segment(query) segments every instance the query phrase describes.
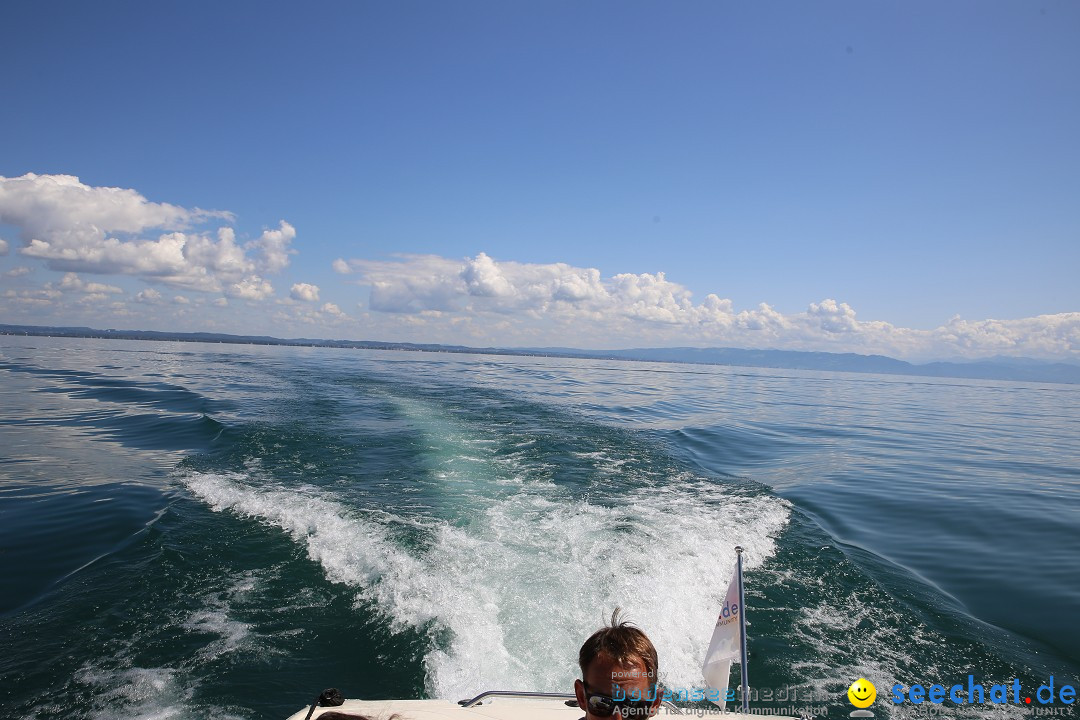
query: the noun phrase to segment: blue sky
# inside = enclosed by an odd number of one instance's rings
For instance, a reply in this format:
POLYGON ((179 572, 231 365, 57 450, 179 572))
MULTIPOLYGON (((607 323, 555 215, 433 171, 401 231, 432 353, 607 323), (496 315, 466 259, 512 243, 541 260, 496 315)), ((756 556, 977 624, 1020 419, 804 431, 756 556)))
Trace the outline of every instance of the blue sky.
POLYGON ((5 35, 0 202, 0 322, 203 330, 476 344, 585 346, 706 345, 851 350, 917 358, 995 355, 1080 357, 1080 81, 1080 5, 1067 2, 778 3, 623 2, 5 3, 0 9, 5 35), (122 219, 101 209, 109 187, 130 190, 122 219), (52 175, 78 177, 78 184, 48 182, 52 175), (160 237, 175 237, 165 258, 160 237), (161 215, 159 203, 186 211, 161 215))

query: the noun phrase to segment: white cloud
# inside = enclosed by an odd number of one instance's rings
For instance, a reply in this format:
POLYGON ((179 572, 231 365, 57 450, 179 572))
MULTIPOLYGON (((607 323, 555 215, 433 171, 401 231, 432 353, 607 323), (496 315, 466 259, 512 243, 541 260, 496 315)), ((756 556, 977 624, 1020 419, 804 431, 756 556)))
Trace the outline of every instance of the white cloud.
POLYGON ((390 329, 397 327, 416 339, 459 338, 463 332, 480 342, 495 344, 542 344, 605 347, 683 344, 878 353, 904 357, 960 356, 977 357, 998 353, 1052 357, 1080 357, 1080 312, 1016 320, 953 321, 936 330, 914 330, 879 321, 860 321, 851 305, 829 298, 810 304, 804 313, 784 314, 764 302, 751 309, 735 310, 732 301, 711 293, 695 304, 690 291, 661 272, 603 276, 598 269, 574 267, 563 263, 535 264, 498 261, 482 253, 460 260, 430 255, 405 255, 384 261, 357 259, 337 262, 371 288, 365 321, 390 329))
POLYGON ((494 260, 483 253, 479 253, 475 259, 467 259, 464 266, 460 272, 460 277, 464 281, 467 293, 474 296, 495 297, 514 295, 515 290, 513 285, 507 278, 494 260))
MULTIPOLYGON (((408 255, 389 261, 351 260, 348 268, 359 275, 362 282, 371 286, 370 307, 376 311, 414 314, 432 310, 452 312, 471 308, 474 312, 525 313, 534 316, 570 317, 585 314, 597 318, 614 312, 620 317, 665 324, 676 324, 700 321, 701 315, 692 304, 690 292, 680 285, 667 280, 664 273, 621 274, 605 280, 596 268, 577 268, 564 263, 530 264, 494 260, 482 252, 475 257, 460 261, 431 255, 408 255)), ((724 306, 710 304, 710 313, 724 306)))
POLYGON ((320 312, 333 317, 344 319, 348 317, 336 304, 327 302, 320 308, 320 312))
POLYGON ((858 324, 855 318, 856 312, 845 303, 838 303, 830 298, 818 303, 812 303, 809 307, 807 313, 808 317, 817 319, 822 330, 832 333, 858 332, 858 324))
POLYGON ((218 230, 216 241, 204 235, 180 236, 182 243, 181 253, 184 259, 191 267, 203 269, 210 274, 231 277, 237 277, 254 272, 255 264, 235 242, 235 233, 232 228, 223 227, 218 230))
POLYGON ((546 264, 526 264, 509 261, 497 262, 482 252, 474 258, 455 260, 432 255, 404 255, 392 261, 352 260, 348 262, 348 271, 358 274, 362 282, 371 286, 371 308, 384 312, 415 313, 431 310, 449 311, 458 310, 469 304, 486 311, 501 312, 529 311, 552 312, 560 303, 604 305, 624 289, 632 290, 637 282, 648 284, 650 276, 619 276, 613 283, 601 284, 599 270, 575 268, 564 263, 546 264))
POLYGON ((136 294, 134 299, 138 302, 145 303, 154 303, 160 300, 162 296, 160 292, 152 288, 148 288, 136 294))
POLYGON ((150 202, 134 190, 117 188, 85 186, 77 177, 65 175, 38 175, 30 173, 18 178, 0 178, 0 204, 6 221, 30 230, 39 235, 52 235, 57 231, 68 232, 96 233, 99 229, 133 233, 154 227, 183 227, 210 217, 232 217, 227 213, 197 209, 190 210, 168 204, 150 202))
POLYGON ((277 230, 265 230, 258 239, 248 243, 245 247, 255 250, 259 269, 263 272, 273 274, 281 271, 289 265, 289 255, 296 254, 296 250, 289 248, 290 243, 296 238, 296 232, 293 226, 282 219, 277 230))
POLYGON ((173 303, 179 305, 188 305, 191 301, 185 296, 177 295, 172 298, 173 303))
POLYGON ((225 288, 225 293, 233 297, 251 300, 261 300, 273 294, 273 289, 270 282, 255 275, 246 278, 225 288))
POLYGON ((109 299, 107 294, 103 293, 90 293, 82 296, 78 302, 83 305, 98 305, 109 299))
POLYGON ((329 337, 331 333, 337 333, 343 328, 356 328, 354 320, 335 303, 327 302, 317 305, 306 302, 283 301, 276 304, 277 310, 271 316, 278 333, 288 333, 310 337, 315 336, 329 337))
POLYGON ((1075 355, 1080 351, 1080 311, 1009 320, 996 320, 966 321, 956 317, 943 326, 931 332, 937 342, 955 348, 960 355, 1017 354, 1056 357, 1075 355))
POLYGON ((463 262, 431 255, 404 255, 399 260, 387 261, 354 260, 349 262, 349 271, 360 275, 361 282, 371 285, 370 305, 373 309, 385 312, 412 313, 430 309, 449 309, 450 303, 466 296, 465 284, 460 275, 465 266, 463 262))
POLYGON ((53 305, 62 297, 62 292, 47 286, 45 288, 16 291, 10 289, 4 292, 2 296, 5 301, 12 302, 27 306, 47 307, 53 305))
POLYGON ((266 229, 258 239, 239 246, 233 228, 225 226, 213 231, 192 231, 193 227, 211 220, 231 222, 234 216, 226 212, 184 208, 168 204, 151 202, 134 190, 87 186, 74 176, 29 174, 16 178, 0 178, 0 221, 19 227, 23 256, 42 259, 51 270, 134 275, 148 281, 196 291, 247 293, 247 297, 265 297, 266 282, 259 275, 279 272, 288 266, 296 230, 282 219, 277 229, 266 229), (144 237, 146 231, 160 230, 156 237, 144 237))
POLYGON ((229 303, 227 299, 223 297, 221 297, 214 300, 213 304, 218 307, 227 307, 229 303))
POLYGON ((20 277, 27 275, 31 272, 31 268, 24 266, 19 266, 9 270, 4 273, 4 276, 13 278, 20 277))
POLYGON ((290 290, 290 295, 294 300, 314 302, 319 300, 319 287, 315 285, 306 283, 295 283, 290 290))
POLYGON ((341 258, 333 260, 332 267, 334 271, 340 274, 348 274, 352 271, 346 261, 341 258))
POLYGON ((6 256, 9 252, 10 247, 8 242, 4 239, 0 237, 0 256, 6 256))
POLYGON ((122 294, 123 290, 119 287, 93 282, 84 282, 75 272, 68 272, 61 280, 59 285, 47 284, 47 287, 55 287, 62 291, 71 292, 77 292, 97 294, 122 294))

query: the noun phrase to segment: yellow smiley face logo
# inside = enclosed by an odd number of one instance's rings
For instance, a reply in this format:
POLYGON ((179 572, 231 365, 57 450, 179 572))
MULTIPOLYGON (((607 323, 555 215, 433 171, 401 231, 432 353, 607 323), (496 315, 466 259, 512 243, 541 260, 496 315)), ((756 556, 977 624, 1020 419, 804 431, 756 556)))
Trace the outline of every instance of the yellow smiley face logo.
POLYGON ((872 683, 864 678, 860 678, 852 683, 848 690, 848 697, 851 703, 857 708, 867 708, 876 700, 876 688, 872 683))

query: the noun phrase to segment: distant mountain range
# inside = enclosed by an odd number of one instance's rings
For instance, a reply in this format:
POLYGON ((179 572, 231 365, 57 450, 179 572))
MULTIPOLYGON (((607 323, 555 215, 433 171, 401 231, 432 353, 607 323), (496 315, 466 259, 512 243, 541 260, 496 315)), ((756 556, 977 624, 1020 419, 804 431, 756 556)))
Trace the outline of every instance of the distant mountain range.
POLYGON ((948 377, 1066 383, 1080 383, 1080 364, 1023 358, 998 358, 964 362, 938 362, 915 364, 881 355, 863 355, 851 353, 808 352, 804 351, 677 347, 673 348, 642 348, 606 351, 590 351, 567 348, 530 348, 529 352, 581 357, 593 357, 645 361, 694 363, 754 367, 908 375, 934 377, 948 377))
POLYGON ((187 333, 109 329, 102 330, 85 327, 55 327, 0 324, 0 334, 242 344, 252 344, 512 355, 607 359, 634 361, 689 363, 735 366, 905 375, 1080 384, 1080 363, 1062 362, 1000 356, 974 361, 957 361, 914 364, 881 355, 725 348, 642 348, 600 351, 558 347, 534 348, 482 348, 454 345, 315 339, 302 338, 284 339, 268 336, 253 336, 216 333, 187 333))

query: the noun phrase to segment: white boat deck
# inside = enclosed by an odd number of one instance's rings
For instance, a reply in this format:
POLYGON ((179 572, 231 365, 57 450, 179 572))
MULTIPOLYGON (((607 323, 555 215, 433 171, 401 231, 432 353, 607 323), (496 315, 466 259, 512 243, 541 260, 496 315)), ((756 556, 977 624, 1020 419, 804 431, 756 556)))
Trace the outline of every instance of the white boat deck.
MULTIPOLYGON (((573 697, 569 695, 563 697, 492 697, 469 707, 447 700, 347 700, 338 707, 316 707, 311 717, 314 720, 324 713, 333 711, 366 717, 372 720, 389 720, 396 715, 399 720, 580 720, 586 714, 579 707, 566 705, 565 701, 573 697)), ((670 715, 672 720, 682 717, 686 720, 701 720, 706 717, 727 720, 759 720, 761 716, 730 712, 721 714, 718 708, 711 708, 712 712, 701 712, 698 708, 682 710, 669 705, 662 706, 655 717, 660 718, 670 715)), ((310 705, 290 716, 287 720, 306 720, 310 705)), ((775 720, 799 720, 788 716, 768 715, 775 720)))
MULTIPOLYGON (((365 716, 371 720, 388 720, 396 714, 402 720, 480 720, 484 718, 495 720, 578 720, 584 716, 584 712, 575 706, 570 708, 560 700, 524 698, 498 698, 467 708, 448 700, 386 700, 378 701, 346 700, 342 706, 334 707, 316 708, 312 720, 324 712, 334 711, 365 716)), ((304 720, 310 708, 306 708, 289 718, 289 720, 304 720)))

